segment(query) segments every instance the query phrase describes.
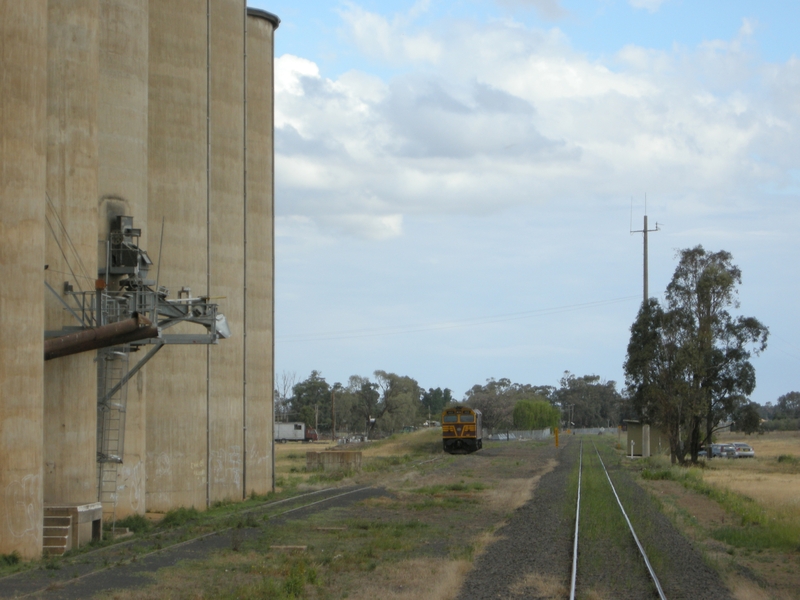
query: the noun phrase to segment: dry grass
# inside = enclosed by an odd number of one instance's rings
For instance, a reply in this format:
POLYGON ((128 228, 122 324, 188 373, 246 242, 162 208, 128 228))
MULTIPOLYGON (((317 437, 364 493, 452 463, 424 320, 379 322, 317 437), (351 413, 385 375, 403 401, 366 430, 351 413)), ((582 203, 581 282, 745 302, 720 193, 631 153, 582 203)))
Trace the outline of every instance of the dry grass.
POLYGON ((705 470, 703 476, 704 481, 713 485, 727 489, 749 497, 766 507, 783 512, 793 513, 794 518, 800 519, 800 475, 789 473, 765 473, 754 469, 730 468, 721 467, 705 470))
POLYGON ((452 600, 457 594, 464 577, 471 567, 471 562, 464 560, 424 559, 417 558, 386 565, 374 573, 368 582, 347 596, 355 600, 372 600, 376 598, 398 600, 452 600))
MULTIPOLYGON (((720 540, 714 533, 737 525, 741 520, 733 513, 728 513, 713 499, 684 488, 676 481, 650 481, 645 484, 662 502, 666 512, 678 523, 680 527, 702 547, 706 560, 720 572, 737 600, 786 600, 799 597, 797 591, 800 584, 800 553, 793 551, 784 552, 773 548, 755 549, 743 544, 735 546, 720 540)), ((757 457, 753 459, 717 459, 707 462, 702 469, 692 471, 702 475, 703 484, 751 498, 762 511, 784 524, 783 531, 787 531, 800 522, 800 463, 792 461, 778 462, 777 457, 787 454, 800 460, 800 432, 776 432, 758 436, 748 436, 727 433, 719 436, 721 442, 744 441, 754 448, 757 457)), ((751 525, 743 531, 757 533, 761 528, 751 525)))
POLYGON ((552 575, 536 573, 529 573, 510 587, 510 591, 512 595, 525 598, 534 595, 538 598, 550 600, 561 600, 569 596, 569 589, 567 585, 558 578, 552 575))
POLYGON ((735 441, 742 441, 751 445, 754 449, 758 458, 776 458, 781 455, 791 455, 800 460, 800 431, 784 431, 782 432, 772 432, 761 435, 753 436, 747 436, 740 433, 723 433, 718 436, 718 441, 722 443, 729 443, 735 441))
POLYGON ((501 513, 510 512, 522 506, 532 498, 533 492, 541 477, 552 471, 558 462, 554 459, 547 461, 542 469, 534 478, 500 480, 494 488, 488 490, 483 494, 489 508, 501 513))
POLYGON ((777 596, 761 588, 755 583, 735 575, 731 575, 728 580, 729 585, 733 593, 736 600, 782 600, 785 598, 789 600, 789 598, 784 596, 777 596))
POLYGON ((800 432, 776 432, 749 438, 737 433, 727 433, 720 436, 721 441, 740 441, 744 439, 755 449, 756 459, 720 460, 712 460, 704 471, 703 479, 712 485, 733 491, 749 497, 768 508, 786 513, 800 520, 800 467, 796 464, 777 462, 777 456, 788 455, 800 459, 800 432))
POLYGON ((361 445, 364 448, 354 447, 353 449, 362 450, 362 457, 381 457, 402 455, 408 453, 417 447, 438 442, 441 448, 441 440, 442 432, 441 428, 424 428, 411 433, 401 434, 397 434, 386 440, 379 441, 361 445))

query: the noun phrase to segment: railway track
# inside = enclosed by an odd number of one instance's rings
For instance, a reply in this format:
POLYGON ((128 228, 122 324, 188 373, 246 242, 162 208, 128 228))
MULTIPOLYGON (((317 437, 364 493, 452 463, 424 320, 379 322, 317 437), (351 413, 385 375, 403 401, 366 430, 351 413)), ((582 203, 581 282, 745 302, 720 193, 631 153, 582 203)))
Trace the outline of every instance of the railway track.
POLYGON ((185 527, 158 531, 98 549, 61 558, 57 557, 46 563, 45 569, 27 570, 0 579, 0 598, 23 598, 47 592, 49 597, 79 598, 84 596, 79 589, 85 583, 92 587, 91 580, 103 576, 104 572, 122 567, 136 565, 138 570, 148 562, 172 562, 170 558, 160 559, 160 555, 179 555, 182 559, 197 552, 198 545, 229 547, 232 532, 242 527, 253 529, 266 522, 291 516, 295 513, 317 510, 328 504, 373 491, 368 485, 345 488, 327 488, 263 504, 249 509, 241 510, 204 521, 202 531, 186 531, 185 527))
MULTIPOLYGON (((593 441, 592 445, 614 497, 646 568, 651 581, 654 585, 657 596, 660 600, 667 600, 658 577, 653 568, 645 550, 637 535, 613 483, 603 460, 593 441)), ((576 600, 577 580, 580 552, 580 527, 583 461, 583 439, 580 443, 576 511, 573 544, 572 563, 569 600, 576 600)))

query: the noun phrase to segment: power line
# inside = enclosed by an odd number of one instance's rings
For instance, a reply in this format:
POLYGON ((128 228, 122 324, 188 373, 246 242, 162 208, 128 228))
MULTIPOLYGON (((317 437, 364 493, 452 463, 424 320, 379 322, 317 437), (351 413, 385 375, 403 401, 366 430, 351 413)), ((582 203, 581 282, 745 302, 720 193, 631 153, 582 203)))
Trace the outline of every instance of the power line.
POLYGON ((640 298, 636 295, 612 299, 519 312, 460 320, 443 323, 436 323, 395 327, 390 327, 316 333, 290 335, 276 338, 278 342, 290 343, 295 342, 321 341, 395 335, 471 327, 502 322, 526 319, 536 317, 610 305, 640 298))

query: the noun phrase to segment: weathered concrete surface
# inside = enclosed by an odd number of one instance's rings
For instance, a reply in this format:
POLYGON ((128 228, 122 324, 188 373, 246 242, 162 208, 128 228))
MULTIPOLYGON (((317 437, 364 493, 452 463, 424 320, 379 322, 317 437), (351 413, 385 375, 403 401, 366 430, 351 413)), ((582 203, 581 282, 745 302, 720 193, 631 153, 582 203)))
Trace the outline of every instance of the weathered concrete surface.
MULTIPOLYGON (((150 2, 149 29, 148 145, 148 246, 153 252, 153 260, 157 263, 162 217, 164 221, 164 237, 161 261, 160 285, 166 286, 174 298, 182 286, 190 287, 193 296, 208 294, 207 267, 207 70, 207 43, 206 2, 202 0, 161 1, 150 2)), ((192 346, 174 346, 163 349, 145 368, 147 379, 146 439, 147 449, 147 511, 165 511, 177 506, 206 507, 207 435, 207 348, 192 346)), ((196 331, 175 327, 169 333, 196 331)))
MULTIPOLYGON (((134 216, 134 226, 143 230, 141 244, 147 243, 148 157, 147 152, 149 9, 148 0, 100 0, 98 126, 99 161, 98 178, 98 219, 96 230, 98 242, 107 241, 111 219, 119 215, 134 216)), ((146 374, 141 370, 128 384, 127 394, 126 429, 123 463, 118 468, 116 517, 120 518, 136 513, 145 513, 146 399, 146 374)), ((100 251, 94 268, 105 266, 105 253, 100 251)), ((141 352, 131 356, 131 366, 140 358, 141 352)))
POLYGON ((211 144, 210 151, 211 181, 209 238, 210 242, 210 261, 209 265, 210 295, 219 299, 220 309, 227 318, 233 337, 210 348, 210 501, 243 498, 244 380, 244 348, 245 332, 244 295, 244 176, 244 33, 246 9, 244 0, 216 0, 211 5, 211 38, 210 42, 211 76, 211 144))
MULTIPOLYGON (((63 283, 68 280, 75 290, 93 290, 96 276, 97 171, 98 163, 97 130, 98 50, 99 0, 48 0, 47 174, 46 243, 47 280, 59 293, 63 293, 63 283)), ((78 504, 96 501, 96 374, 93 352, 51 360, 45 365, 44 380, 44 461, 44 499, 45 503, 78 504)), ((49 292, 45 297, 45 330, 56 330, 66 325, 79 325, 49 292)))
POLYGON ((274 368, 274 123, 273 81, 274 23, 259 17, 249 16, 247 20, 247 64, 246 81, 247 103, 246 203, 245 212, 246 225, 245 274, 247 285, 245 300, 246 329, 245 358, 247 444, 246 449, 246 492, 265 493, 273 489, 273 459, 272 455, 274 368))
POLYGON ((0 114, 0 214, 0 330, 14 334, 0 336, 0 496, 0 553, 7 554, 15 551, 27 558, 39 557, 42 548, 43 376, 43 333, 44 299, 42 284, 44 264, 44 199, 46 182, 47 0, 0 0, 0 60, 2 108, 0 114))

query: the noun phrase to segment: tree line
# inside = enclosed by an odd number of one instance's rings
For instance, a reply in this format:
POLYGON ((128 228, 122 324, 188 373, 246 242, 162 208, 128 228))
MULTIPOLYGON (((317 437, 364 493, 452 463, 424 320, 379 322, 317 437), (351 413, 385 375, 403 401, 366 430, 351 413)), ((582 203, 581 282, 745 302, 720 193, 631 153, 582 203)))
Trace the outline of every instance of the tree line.
POLYGON ((761 428, 767 431, 782 430, 796 430, 800 429, 800 392, 793 391, 779 397, 775 404, 768 402, 764 405, 759 407, 758 411, 762 421, 761 428))
POLYGON ((576 376, 566 371, 560 381, 560 387, 514 383, 505 378, 487 380, 485 384, 475 384, 459 402, 448 388, 422 388, 414 378, 379 370, 370 377, 352 375, 346 383, 328 383, 319 371, 312 371, 306 380, 298 381, 295 375, 284 372, 279 376, 275 410, 277 420, 301 421, 324 432, 330 432, 335 418, 336 430, 372 434, 376 431, 390 433, 411 426, 418 426, 427 420, 438 421, 445 407, 461 403, 482 411, 484 427, 492 431, 529 430, 560 426, 591 427, 615 427, 626 409, 624 399, 616 389, 616 383, 594 375, 576 376))

